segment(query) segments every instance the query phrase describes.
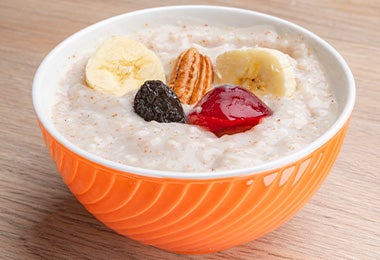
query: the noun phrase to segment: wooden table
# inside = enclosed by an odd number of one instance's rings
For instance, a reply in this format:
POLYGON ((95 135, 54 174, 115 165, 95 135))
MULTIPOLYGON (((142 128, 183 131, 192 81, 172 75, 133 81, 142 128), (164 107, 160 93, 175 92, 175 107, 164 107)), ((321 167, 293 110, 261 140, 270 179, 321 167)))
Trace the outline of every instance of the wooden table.
POLYGON ((43 143, 32 106, 31 93, 33 76, 39 64, 47 53, 63 39, 82 28, 107 17, 142 8, 181 3, 196 4, 202 1, 185 1, 163 0, 154 2, 146 0, 133 1, 67 0, 40 1, 36 0, 1 0, 0 5, 0 112, 1 118, 0 139, 0 259, 207 259, 380 259, 380 155, 380 115, 379 111, 380 89, 380 0, 323 1, 239 0, 235 1, 209 0, 208 4, 226 5, 250 9, 267 13, 292 21, 316 33, 328 41, 345 57, 355 76, 357 85, 357 101, 346 140, 339 158, 329 177, 315 196, 294 218, 273 232, 255 241, 216 254, 199 256, 175 255, 149 246, 145 246, 116 234, 97 221, 79 204, 63 183, 43 143))

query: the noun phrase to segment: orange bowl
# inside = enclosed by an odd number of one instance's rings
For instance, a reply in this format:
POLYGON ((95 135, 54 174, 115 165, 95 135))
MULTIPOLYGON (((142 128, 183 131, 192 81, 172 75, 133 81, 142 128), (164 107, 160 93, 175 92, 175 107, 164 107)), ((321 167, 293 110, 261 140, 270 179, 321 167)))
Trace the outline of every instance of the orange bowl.
POLYGON ((233 8, 210 6, 172 6, 142 10, 125 14, 108 19, 86 28, 70 37, 55 48, 44 60, 37 71, 33 86, 33 102, 46 145, 64 181, 80 203, 101 222, 118 233, 133 239, 171 252, 193 254, 209 253, 223 250, 255 239, 273 230, 283 224, 305 205, 320 186, 329 173, 338 155, 344 139, 355 98, 355 83, 351 72, 344 60, 331 46, 314 34, 296 25, 274 17, 251 11, 233 8), (81 51, 91 47, 100 35, 106 36, 128 30, 125 24, 135 29, 143 27, 146 22, 157 24, 171 23, 178 19, 184 20, 189 19, 189 23, 203 23, 240 26, 250 24, 263 24, 270 25, 281 31, 295 32, 302 35, 316 52, 321 63, 325 69, 328 79, 339 104, 339 115, 334 123, 322 136, 306 147, 292 154, 270 162, 242 169, 228 171, 195 173, 159 171, 128 166, 109 161, 81 149, 69 141, 56 129, 51 121, 52 98, 59 84, 59 77, 70 64, 70 57, 81 51))

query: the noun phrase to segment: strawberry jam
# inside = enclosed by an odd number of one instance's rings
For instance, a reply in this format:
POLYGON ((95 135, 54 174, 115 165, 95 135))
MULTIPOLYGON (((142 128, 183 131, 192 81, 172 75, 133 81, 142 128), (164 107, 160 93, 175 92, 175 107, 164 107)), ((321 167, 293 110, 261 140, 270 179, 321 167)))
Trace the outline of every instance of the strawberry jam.
POLYGON ((226 134, 233 134, 245 131, 250 129, 259 123, 262 118, 273 114, 272 110, 254 94, 243 87, 231 85, 224 85, 216 87, 207 93, 194 107, 187 117, 187 123, 200 126, 212 132, 219 137, 226 134))

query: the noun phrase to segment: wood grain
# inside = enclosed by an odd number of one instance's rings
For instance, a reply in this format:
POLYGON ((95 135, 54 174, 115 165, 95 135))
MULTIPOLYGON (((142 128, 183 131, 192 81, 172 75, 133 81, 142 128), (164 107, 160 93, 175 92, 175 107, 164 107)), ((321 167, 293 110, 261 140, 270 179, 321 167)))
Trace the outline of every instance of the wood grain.
POLYGON ((379 153, 380 115, 379 111, 380 87, 379 59, 380 51, 380 4, 379 0, 293 1, 272 0, 268 1, 250 0, 228 1, 224 0, 186 1, 163 0, 159 2, 144 0, 137 1, 63 0, 44 1, 40 0, 1 0, 0 5, 0 86, 1 90, 0 117, 0 259, 7 259, 380 259, 380 160, 379 153), (343 149, 330 175, 317 194, 294 218, 273 232, 255 241, 216 254, 200 256, 174 255, 120 236, 106 228, 90 215, 75 199, 64 185, 43 143, 33 110, 31 98, 31 89, 34 73, 45 55, 57 44, 71 34, 88 25, 114 15, 138 9, 168 4, 206 4, 204 3, 239 7, 267 13, 295 22, 324 38, 340 52, 350 65, 357 83, 357 100, 351 123, 343 149))

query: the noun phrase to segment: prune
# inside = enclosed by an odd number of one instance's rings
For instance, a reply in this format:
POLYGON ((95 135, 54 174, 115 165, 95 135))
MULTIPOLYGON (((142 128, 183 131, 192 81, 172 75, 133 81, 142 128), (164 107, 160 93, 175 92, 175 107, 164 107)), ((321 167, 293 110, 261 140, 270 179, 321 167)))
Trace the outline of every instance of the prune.
POLYGON ((136 94, 134 101, 134 108, 135 112, 139 115, 146 121, 150 121, 154 120, 158 122, 168 123, 173 122, 178 122, 185 123, 185 115, 179 99, 173 90, 169 88, 166 84, 159 80, 148 80, 142 85, 136 94))

